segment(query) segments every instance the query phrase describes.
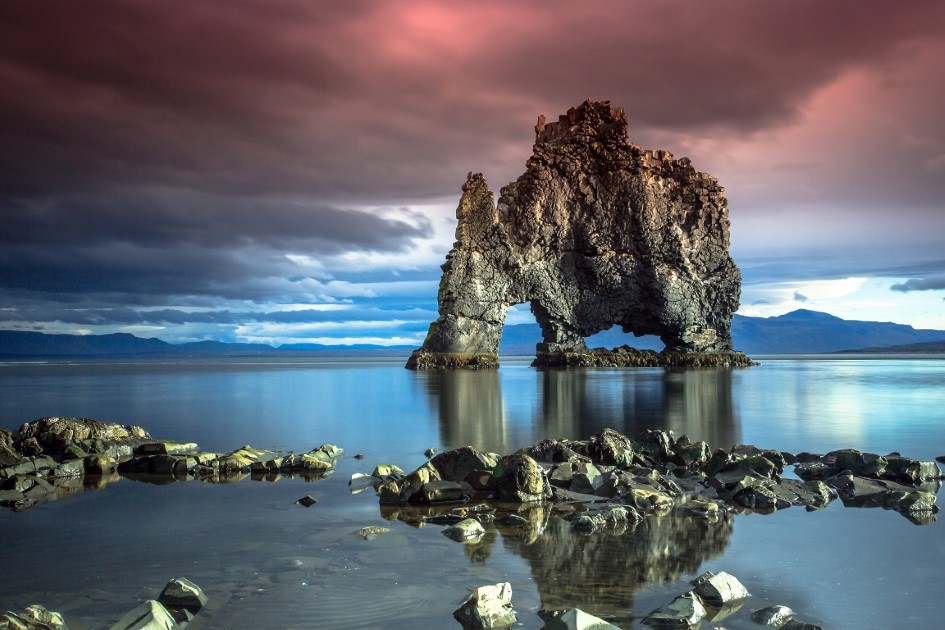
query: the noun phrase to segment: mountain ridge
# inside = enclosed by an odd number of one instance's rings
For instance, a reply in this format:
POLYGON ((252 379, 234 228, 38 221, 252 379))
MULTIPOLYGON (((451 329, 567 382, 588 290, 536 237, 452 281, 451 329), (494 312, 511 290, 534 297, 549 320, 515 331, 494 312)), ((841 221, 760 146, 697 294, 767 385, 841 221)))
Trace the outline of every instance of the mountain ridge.
MULTIPOLYGON (((917 329, 909 325, 844 319, 822 312, 800 309, 782 315, 764 318, 734 315, 732 329, 736 349, 751 355, 778 354, 806 354, 848 352, 942 352, 945 348, 945 330, 917 329)), ((401 355, 413 350, 414 346, 287 344, 276 346, 264 344, 230 343, 211 340, 174 344, 153 337, 143 338, 127 333, 92 335, 49 334, 33 331, 0 330, 0 357, 8 359, 24 358, 226 356, 322 354, 401 355)), ((542 336, 537 322, 504 326, 500 353, 532 355, 542 336)), ((634 338, 617 327, 587 338, 589 347, 617 347, 625 344, 640 349, 662 350, 663 345, 656 337, 634 338)))

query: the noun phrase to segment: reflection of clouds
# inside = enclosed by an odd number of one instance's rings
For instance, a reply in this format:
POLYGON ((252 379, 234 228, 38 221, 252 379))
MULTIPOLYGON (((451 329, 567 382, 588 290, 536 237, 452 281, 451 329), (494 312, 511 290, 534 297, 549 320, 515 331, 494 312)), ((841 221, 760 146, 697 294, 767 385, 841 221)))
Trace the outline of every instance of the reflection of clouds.
POLYGON ((442 446, 471 445, 483 450, 505 453, 547 437, 556 438, 585 439, 609 426, 633 438, 646 429, 664 429, 687 435, 692 441, 704 440, 712 447, 728 448, 741 441, 741 432, 736 420, 732 396, 732 370, 700 368, 666 370, 660 369, 599 370, 573 369, 546 370, 536 374, 537 383, 530 379, 510 381, 518 373, 501 369, 497 371, 442 370, 420 373, 430 400, 439 417, 442 446), (506 393, 513 389, 508 402, 503 397, 503 384, 506 393))

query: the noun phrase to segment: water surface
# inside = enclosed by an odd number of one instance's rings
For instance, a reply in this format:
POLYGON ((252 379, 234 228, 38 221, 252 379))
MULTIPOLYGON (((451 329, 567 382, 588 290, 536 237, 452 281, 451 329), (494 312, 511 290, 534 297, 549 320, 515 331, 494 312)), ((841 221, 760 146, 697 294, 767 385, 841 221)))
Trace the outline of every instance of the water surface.
POLYGON ((777 359, 751 369, 532 370, 524 360, 506 360, 500 371, 409 372, 399 360, 297 360, 285 362, 226 359, 218 361, 0 364, 0 427, 14 429, 26 421, 49 415, 68 415, 141 425, 158 437, 198 442, 204 451, 226 451, 243 445, 300 451, 329 441, 346 449, 335 476, 310 484, 299 479, 214 485, 195 481, 155 486, 123 479, 97 492, 84 492, 19 513, 0 511, 4 558, 0 566, 0 609, 17 609, 34 602, 62 612, 72 628, 107 627, 142 598, 155 597, 168 579, 185 575, 202 586, 212 599, 193 627, 322 627, 371 628, 459 627, 450 616, 470 587, 510 580, 522 628, 539 628, 538 608, 578 606, 629 628, 652 609, 688 589, 688 580, 706 570, 732 572, 759 598, 789 605, 807 618, 834 628, 935 628, 945 608, 940 602, 940 568, 945 562, 945 539, 941 522, 919 528, 892 511, 844 508, 839 502, 812 514, 795 507, 772 515, 738 515, 713 523, 673 517, 649 517, 639 528, 621 535, 576 536, 566 523, 534 509, 522 513, 537 525, 530 534, 494 529, 479 546, 463 546, 442 536, 437 527, 416 528, 387 518, 372 493, 349 494, 348 476, 389 461, 409 470, 425 462, 424 449, 470 445, 504 454, 547 437, 585 439, 608 425, 634 437, 643 428, 666 428, 721 448, 744 442, 784 450, 822 452, 845 447, 931 460, 945 451, 945 361, 930 359, 777 359), (366 525, 386 525, 392 532, 368 541, 349 533, 366 525), (293 505, 305 493, 319 500, 310 510, 293 505))

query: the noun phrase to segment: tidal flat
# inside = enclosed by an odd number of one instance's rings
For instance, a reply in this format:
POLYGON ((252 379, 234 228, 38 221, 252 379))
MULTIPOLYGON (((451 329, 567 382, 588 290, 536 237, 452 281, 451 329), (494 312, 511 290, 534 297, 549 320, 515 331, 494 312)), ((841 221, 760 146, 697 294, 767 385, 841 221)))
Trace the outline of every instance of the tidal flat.
POLYGON ((631 530, 580 533, 565 519, 524 514, 545 524, 537 538, 501 527, 490 528, 479 543, 467 546, 441 535, 442 528, 393 520, 372 491, 351 493, 349 477, 389 462, 409 472, 428 460, 423 451, 468 445, 502 454, 550 438, 585 439, 609 426, 631 437, 646 429, 664 429, 726 449, 736 444, 818 454, 845 447, 930 461, 945 451, 945 360, 811 360, 777 359, 752 369, 533 370, 523 361, 506 361, 498 371, 412 373, 394 361, 298 361, 283 363, 241 361, 7 364, 0 366, 3 428, 16 430, 23 422, 50 415, 74 415, 143 426, 156 437, 197 442, 203 451, 225 452, 246 444, 268 449, 302 451, 330 441, 345 449, 332 475, 313 482, 285 475, 275 481, 140 483, 125 477, 99 491, 82 492, 20 512, 0 511, 0 529, 7 541, 0 604, 5 611, 37 602, 62 613, 72 628, 107 627, 144 598, 154 597, 169 579, 183 575, 201 586, 210 599, 191 627, 458 627, 451 614, 472 587, 510 581, 521 627, 541 628, 537 610, 577 606, 624 627, 635 627, 645 615, 690 588, 689 581, 708 569, 735 574, 758 600, 789 605, 805 619, 830 628, 934 627, 943 611, 937 595, 937 569, 945 558, 945 542, 939 522, 918 526, 891 510, 844 507, 839 500, 814 513, 795 507, 770 514, 733 514, 716 522, 650 514, 631 530), (391 531, 370 537, 351 534, 367 526, 391 531), (310 509, 295 504, 305 494, 318 499, 310 509))

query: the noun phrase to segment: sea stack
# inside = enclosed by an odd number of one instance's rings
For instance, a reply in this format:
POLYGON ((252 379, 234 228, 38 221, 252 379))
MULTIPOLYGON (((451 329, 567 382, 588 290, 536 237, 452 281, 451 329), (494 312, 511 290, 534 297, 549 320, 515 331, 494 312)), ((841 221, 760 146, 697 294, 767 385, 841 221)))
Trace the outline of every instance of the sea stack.
POLYGON ((583 338, 617 325, 636 336, 657 335, 666 345, 664 352, 647 354, 650 365, 748 365, 751 360, 732 349, 731 319, 739 304, 740 272, 729 254, 729 218, 723 189, 713 176, 694 170, 688 158, 675 159, 668 151, 643 149, 629 142, 625 112, 606 101, 586 101, 549 124, 541 115, 535 128, 535 143, 525 173, 501 190, 497 204, 482 174, 469 173, 457 210, 456 242, 446 258, 438 294, 439 312, 422 346, 411 355, 407 368, 497 368, 499 342, 509 306, 529 302, 544 337, 537 346, 535 366, 608 364, 607 353, 596 352, 594 361, 581 363, 581 357, 592 356, 583 338))

